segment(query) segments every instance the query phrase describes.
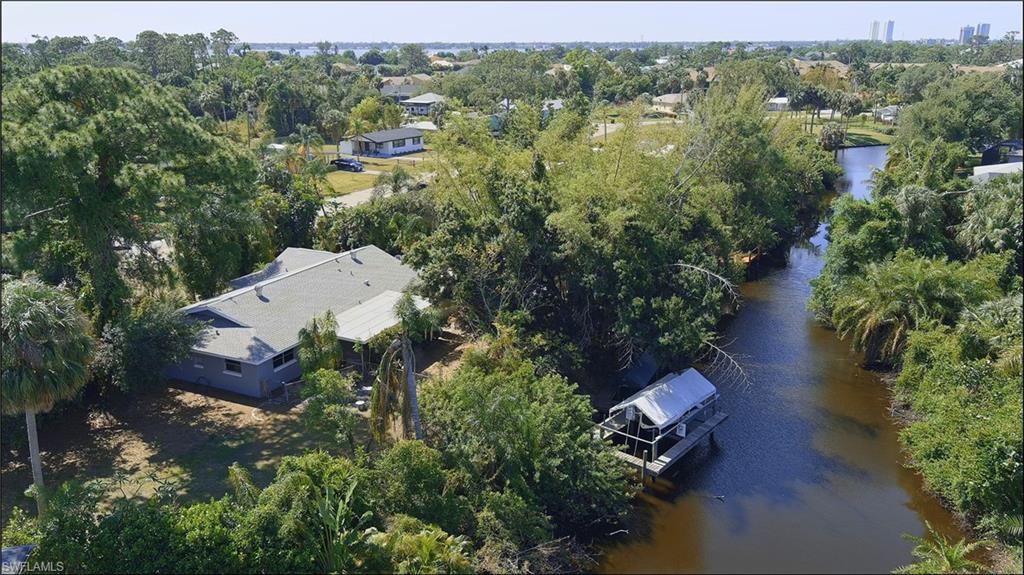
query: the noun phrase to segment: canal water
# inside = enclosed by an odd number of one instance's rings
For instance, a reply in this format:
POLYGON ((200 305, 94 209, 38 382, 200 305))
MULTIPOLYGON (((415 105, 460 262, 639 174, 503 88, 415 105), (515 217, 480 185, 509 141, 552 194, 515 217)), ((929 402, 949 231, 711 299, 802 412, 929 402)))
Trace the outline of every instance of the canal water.
MULTIPOLYGON (((817 325, 806 308, 811 280, 821 271, 826 243, 824 224, 810 241, 790 249, 787 267, 775 269, 742 287, 743 305, 739 314, 725 325, 721 335, 731 353, 739 356, 753 383, 747 387, 724 387, 720 407, 731 416, 716 432, 716 445, 699 448, 675 464, 674 474, 661 479, 640 496, 624 532, 610 537, 600 567, 603 572, 886 572, 912 561, 911 544, 901 534, 923 535, 926 520, 946 535, 962 537, 952 516, 922 489, 920 478, 906 468, 889 413, 887 391, 876 374, 859 368, 859 357, 832 332, 817 325)), ((841 192, 869 198, 871 169, 885 163, 885 146, 842 150, 838 155, 845 172, 841 192)))

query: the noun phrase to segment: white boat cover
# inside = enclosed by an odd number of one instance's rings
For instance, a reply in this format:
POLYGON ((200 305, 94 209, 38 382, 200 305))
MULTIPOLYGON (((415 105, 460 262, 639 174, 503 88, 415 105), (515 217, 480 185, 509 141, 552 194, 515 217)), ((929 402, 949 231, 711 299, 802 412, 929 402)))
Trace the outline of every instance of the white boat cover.
POLYGON ((631 405, 642 412, 650 421, 660 429, 674 423, 691 409, 717 394, 715 386, 693 367, 680 374, 670 373, 610 409, 611 415, 631 405))

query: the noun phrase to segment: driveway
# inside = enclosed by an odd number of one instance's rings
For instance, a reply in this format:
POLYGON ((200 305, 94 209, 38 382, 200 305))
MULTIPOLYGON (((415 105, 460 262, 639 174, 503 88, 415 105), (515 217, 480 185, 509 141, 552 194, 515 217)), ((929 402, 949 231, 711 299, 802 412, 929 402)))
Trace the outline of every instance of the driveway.
MULTIPOLYGON (((354 207, 370 201, 373 195, 373 188, 366 189, 357 191, 346 194, 325 199, 326 207, 328 211, 334 211, 341 207, 354 207)), ((421 181, 428 182, 434 177, 434 173, 423 174, 421 181)), ((372 173, 368 169, 365 173, 372 173)), ((387 192, 384 196, 391 195, 387 192)))

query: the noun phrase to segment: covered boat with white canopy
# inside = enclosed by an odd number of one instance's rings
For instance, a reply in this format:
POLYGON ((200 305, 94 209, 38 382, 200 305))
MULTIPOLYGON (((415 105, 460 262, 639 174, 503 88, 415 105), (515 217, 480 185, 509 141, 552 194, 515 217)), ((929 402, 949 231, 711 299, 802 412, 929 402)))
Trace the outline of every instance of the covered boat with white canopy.
POLYGON ((727 416, 717 410, 718 393, 716 387, 696 369, 691 368, 681 373, 671 373, 612 407, 606 419, 597 426, 601 439, 617 439, 622 445, 620 456, 656 475, 695 446, 697 441, 710 433, 727 416))

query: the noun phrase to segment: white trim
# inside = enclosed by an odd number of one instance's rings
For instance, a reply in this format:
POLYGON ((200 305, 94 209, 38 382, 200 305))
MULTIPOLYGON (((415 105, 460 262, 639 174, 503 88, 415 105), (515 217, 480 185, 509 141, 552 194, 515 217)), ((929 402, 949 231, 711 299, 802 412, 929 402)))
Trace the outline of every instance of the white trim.
POLYGON ((297 362, 298 360, 294 358, 292 360, 285 363, 278 367, 272 369, 275 373, 297 362))
POLYGON ((241 363, 237 360, 227 360, 226 358, 224 368, 221 373, 239 377, 243 377, 241 363), (238 363, 239 367, 239 371, 233 371, 227 369, 227 362, 233 362, 238 363))
POLYGON ((245 359, 214 353, 201 348, 193 347, 191 351, 198 354, 228 360, 236 361, 244 364, 255 365, 259 365, 268 360, 264 360, 259 362, 255 362, 245 359))

